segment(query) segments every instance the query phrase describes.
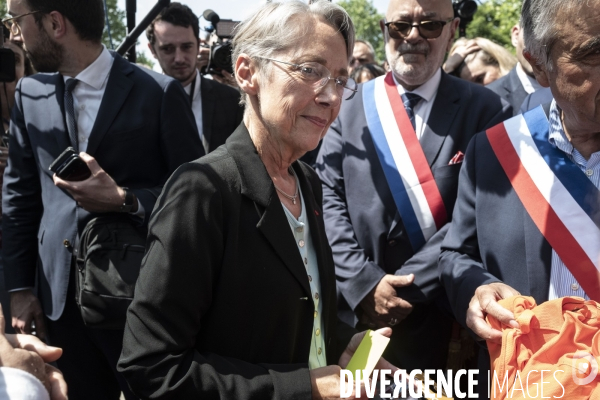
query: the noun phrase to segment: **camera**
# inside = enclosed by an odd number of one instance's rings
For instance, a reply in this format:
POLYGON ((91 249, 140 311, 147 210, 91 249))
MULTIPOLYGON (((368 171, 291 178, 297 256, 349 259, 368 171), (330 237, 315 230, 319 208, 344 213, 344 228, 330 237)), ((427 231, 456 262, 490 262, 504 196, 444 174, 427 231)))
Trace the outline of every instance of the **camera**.
POLYGON ((454 16, 460 18, 459 31, 459 36, 463 37, 466 36, 466 27, 473 19, 473 17, 476 12, 478 7, 476 2, 473 0, 453 0, 452 3, 453 4, 454 16))
POLYGON ((225 20, 221 20, 219 16, 212 10, 208 9, 203 12, 203 18, 211 24, 202 29, 208 34, 207 40, 208 44, 202 46, 210 48, 209 59, 208 65, 201 70, 201 74, 222 75, 222 71, 233 73, 231 54, 232 50, 230 39, 232 38, 232 34, 239 21, 225 20))

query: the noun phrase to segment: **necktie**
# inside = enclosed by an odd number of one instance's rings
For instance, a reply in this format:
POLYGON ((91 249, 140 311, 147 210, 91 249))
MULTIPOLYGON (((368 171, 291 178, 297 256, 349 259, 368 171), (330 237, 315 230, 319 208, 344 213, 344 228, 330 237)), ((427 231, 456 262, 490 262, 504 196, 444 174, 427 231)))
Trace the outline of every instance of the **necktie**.
POLYGON ((66 115, 67 128, 72 146, 77 153, 79 151, 78 142, 78 137, 77 122, 75 116, 73 95, 73 91, 79 80, 72 78, 68 78, 65 84, 64 103, 66 115))
POLYGON ((414 108, 422 98, 422 97, 414 93, 407 92, 401 95, 403 103, 411 123, 415 130, 415 119, 414 108))

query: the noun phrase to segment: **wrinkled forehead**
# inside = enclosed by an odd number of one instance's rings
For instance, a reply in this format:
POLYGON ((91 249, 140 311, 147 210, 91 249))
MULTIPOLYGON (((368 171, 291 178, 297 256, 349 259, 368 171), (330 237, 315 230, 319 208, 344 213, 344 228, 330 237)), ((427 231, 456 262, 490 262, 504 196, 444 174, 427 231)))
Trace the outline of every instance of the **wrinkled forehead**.
POLYGON ((390 0, 386 14, 386 21, 392 21, 400 19, 411 19, 418 18, 423 20, 426 19, 435 19, 439 20, 453 17, 454 13, 451 0, 390 0))

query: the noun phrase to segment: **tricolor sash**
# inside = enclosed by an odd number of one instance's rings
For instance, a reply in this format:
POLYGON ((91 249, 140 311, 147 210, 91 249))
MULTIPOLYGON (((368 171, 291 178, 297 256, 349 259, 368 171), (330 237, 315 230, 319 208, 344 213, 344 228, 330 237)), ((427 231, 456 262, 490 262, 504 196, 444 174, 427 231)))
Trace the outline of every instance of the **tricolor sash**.
POLYGON ((414 251, 418 251, 447 221, 446 211, 442 198, 416 134, 407 114, 391 73, 365 83, 363 87, 363 102, 366 119, 375 147, 380 162, 389 187, 414 251))
POLYGON ((586 176, 584 172, 563 153, 548 142, 549 122, 541 106, 540 106, 522 115, 516 116, 488 130, 487 136, 495 154, 523 205, 542 234, 591 299, 600 301, 600 206, 600 192, 586 176))

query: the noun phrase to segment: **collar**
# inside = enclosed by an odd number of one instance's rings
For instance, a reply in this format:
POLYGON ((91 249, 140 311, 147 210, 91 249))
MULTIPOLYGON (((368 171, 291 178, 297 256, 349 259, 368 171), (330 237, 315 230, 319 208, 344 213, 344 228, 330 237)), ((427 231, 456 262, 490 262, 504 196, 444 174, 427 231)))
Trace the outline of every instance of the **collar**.
POLYGON ((574 148, 568 139, 564 130, 563 125, 561 119, 561 109, 553 98, 550 108, 549 119, 549 135, 548 140, 551 145, 557 148, 565 153, 569 155, 573 155, 574 148))
MULTIPOLYGON (((85 69, 78 74, 75 78, 97 90, 100 90, 106 83, 112 67, 114 59, 103 44, 103 50, 96 60, 85 69)), ((63 76, 64 81, 72 77, 63 76)))
MULTIPOLYGON (((410 93, 418 94, 427 102, 431 101, 435 96, 438 90, 441 80, 442 72, 441 74, 441 68, 436 71, 436 72, 430 79, 410 93)), ((404 88, 396 79, 393 73, 391 73, 398 88, 399 94, 401 95, 407 92, 404 88)))
POLYGON ((530 94, 543 87, 537 82, 537 80, 528 75, 524 70, 520 62, 518 62, 516 66, 516 72, 519 79, 523 87, 528 94, 530 94))
MULTIPOLYGON (((196 69, 196 76, 195 81, 196 83, 194 87, 194 91, 193 100, 194 100, 199 96, 200 92, 201 80, 200 73, 198 69, 196 69)), ((185 93, 189 95, 190 94, 191 86, 193 81, 184 87, 185 93)))

